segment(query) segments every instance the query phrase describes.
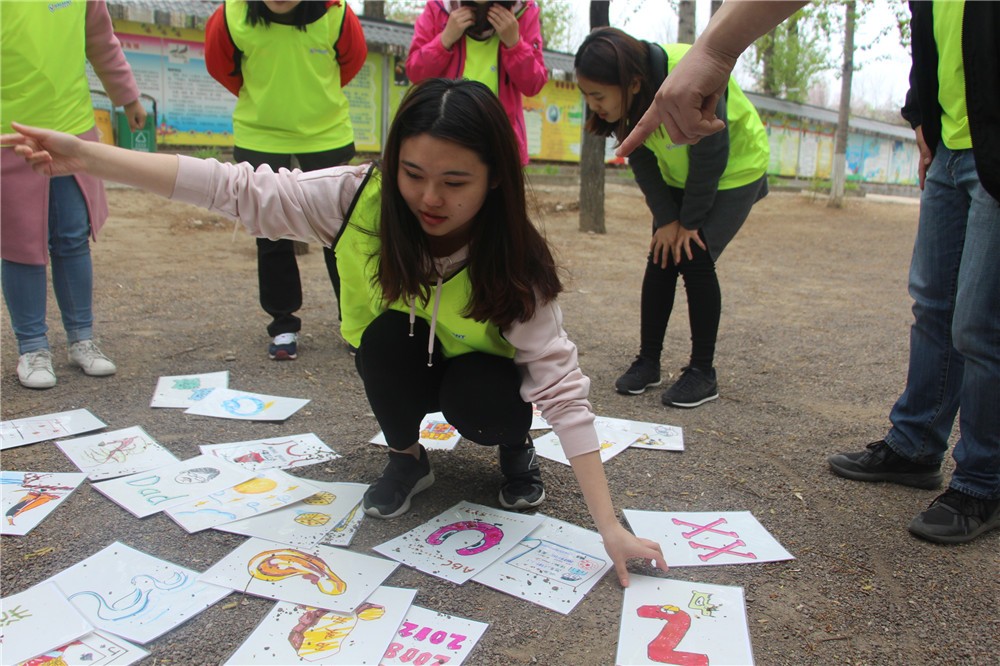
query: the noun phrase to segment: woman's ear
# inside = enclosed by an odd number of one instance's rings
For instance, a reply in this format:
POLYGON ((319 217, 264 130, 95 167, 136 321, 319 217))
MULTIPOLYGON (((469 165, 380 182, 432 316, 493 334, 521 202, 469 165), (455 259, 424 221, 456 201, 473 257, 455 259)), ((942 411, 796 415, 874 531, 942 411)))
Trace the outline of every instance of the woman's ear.
POLYGON ((642 81, 640 77, 636 76, 632 80, 628 88, 628 90, 631 95, 634 95, 640 91, 642 81))

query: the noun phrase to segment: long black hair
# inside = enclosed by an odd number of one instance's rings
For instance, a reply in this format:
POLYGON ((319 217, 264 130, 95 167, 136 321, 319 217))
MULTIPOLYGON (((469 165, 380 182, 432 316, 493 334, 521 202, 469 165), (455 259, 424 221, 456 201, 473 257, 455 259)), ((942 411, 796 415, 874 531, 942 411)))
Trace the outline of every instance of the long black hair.
POLYGON ((327 11, 327 2, 303 0, 287 14, 279 15, 268 9, 262 0, 247 0, 247 21, 252 27, 256 27, 259 23, 266 27, 273 22, 285 25, 292 25, 305 32, 307 26, 325 15, 327 11))
POLYGON ((471 222, 468 268, 472 291, 464 316, 503 327, 532 318, 538 306, 555 298, 562 289, 550 247, 528 217, 523 173, 518 145, 508 117, 496 96, 483 84, 467 80, 429 79, 414 86, 406 95, 389 130, 383 155, 380 238, 381 245, 377 278, 386 302, 414 298, 429 301, 429 285, 436 279, 427 237, 399 191, 398 179, 400 151, 403 140, 423 134, 472 150, 488 168, 489 188, 485 201, 471 222))
POLYGON ((595 114, 588 112, 585 128, 588 132, 605 137, 613 135, 621 142, 653 101, 655 90, 649 69, 649 44, 641 41, 616 28, 605 27, 596 29, 587 36, 575 55, 574 65, 577 75, 602 85, 616 86, 620 88, 625 109, 620 119, 615 123, 605 121, 595 114), (634 94, 629 90, 634 81, 639 81, 639 90, 634 94))

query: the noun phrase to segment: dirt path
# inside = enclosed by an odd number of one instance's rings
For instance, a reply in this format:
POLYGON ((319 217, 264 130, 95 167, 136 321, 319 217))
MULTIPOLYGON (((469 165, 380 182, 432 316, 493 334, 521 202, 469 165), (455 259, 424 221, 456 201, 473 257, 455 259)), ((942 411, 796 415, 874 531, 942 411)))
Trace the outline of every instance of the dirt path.
MULTIPOLYGON (((884 434, 887 412, 904 383, 910 313, 905 279, 918 210, 910 204, 851 200, 848 209, 834 212, 797 194, 775 194, 763 201, 719 262, 725 306, 717 356, 721 400, 690 412, 662 408, 658 393, 623 398, 611 386, 637 350, 639 289, 648 234, 647 212, 636 188, 614 185, 608 189, 608 234, 592 235, 577 232, 575 187, 537 185, 538 216, 567 270, 567 292, 561 300, 567 329, 580 347, 583 367, 593 380, 592 401, 598 414, 683 426, 686 452, 627 451, 606 465, 617 507, 651 510, 750 510, 798 559, 779 564, 673 569, 672 578, 744 586, 757 664, 989 664, 1000 654, 1000 532, 963 547, 939 547, 911 538, 904 525, 935 496, 932 491, 847 482, 828 473, 825 458, 833 452, 860 447, 884 434)), ((2 331, 2 419, 87 407, 115 428, 140 425, 182 459, 197 454, 197 445, 313 431, 345 457, 333 463, 301 469, 306 478, 370 482, 382 468, 385 450, 365 443, 378 429, 339 336, 331 291, 317 248, 301 259, 306 304, 300 361, 279 364, 266 360, 265 315, 257 308, 254 242, 229 224, 200 211, 128 190, 111 191, 112 219, 95 248, 97 332, 121 371, 109 380, 86 378, 68 366, 56 307, 50 297, 50 323, 60 385, 50 391, 24 391, 15 378, 16 347, 6 322, 2 331), (201 418, 147 407, 157 376, 229 369, 231 385, 248 390, 313 399, 285 424, 259 424, 201 418)), ((607 665, 614 661, 622 594, 612 576, 604 579, 570 616, 563 616, 472 583, 458 586, 400 567, 388 584, 418 588, 418 605, 491 623, 469 664, 607 665)), ((2 594, 17 593, 118 540, 184 566, 203 571, 242 541, 240 537, 212 531, 189 536, 162 514, 139 521, 86 485, 27 537, 3 537, 2 594)), ((416 500, 412 512, 392 522, 366 520, 352 547, 362 553, 464 499, 494 506, 494 484, 466 480, 498 477, 491 452, 464 442, 454 453, 433 456, 438 483, 416 500)), ((152 665, 221 663, 267 612, 272 603, 253 597, 235 607, 216 606, 149 645, 152 665)), ((592 527, 568 467, 544 464, 548 495, 545 514, 592 527)), ((4 470, 76 471, 53 444, 40 444, 4 452, 4 470)), ((685 363, 688 346, 686 307, 681 292, 667 341, 663 370, 674 373, 685 363)))

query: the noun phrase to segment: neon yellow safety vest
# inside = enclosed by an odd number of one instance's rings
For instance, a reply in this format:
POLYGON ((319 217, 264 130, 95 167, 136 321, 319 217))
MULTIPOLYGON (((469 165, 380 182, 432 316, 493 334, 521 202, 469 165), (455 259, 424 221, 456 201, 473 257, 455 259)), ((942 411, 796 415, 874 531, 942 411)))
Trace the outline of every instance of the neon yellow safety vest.
POLYGON ((465 36, 466 57, 463 64, 462 76, 467 79, 480 82, 487 86, 497 96, 499 89, 499 59, 500 37, 495 34, 489 38, 481 41, 465 36))
POLYGON ((241 65, 243 82, 233 116, 235 145, 245 149, 271 153, 319 152, 347 146, 354 141, 347 97, 341 87, 340 69, 333 46, 340 37, 347 3, 332 4, 323 17, 307 25, 304 31, 295 26, 278 24, 250 26, 246 18, 246 0, 227 0, 225 12, 227 25, 234 44, 244 54, 241 65))
POLYGON ((96 124, 86 71, 86 2, 79 0, 66 0, 61 2, 3 2, 0 6, 0 109, 3 133, 11 132, 11 120, 79 135, 88 131, 96 124))
POLYGON ((938 101, 942 109, 941 141, 951 150, 972 149, 972 141, 966 102, 965 75, 962 46, 963 21, 965 6, 965 2, 935 2, 933 9, 933 31, 939 59, 937 76, 939 84, 938 101))
MULTIPOLYGON (((341 334, 354 347, 360 347, 362 334, 369 324, 386 309, 382 301, 382 294, 376 280, 378 256, 380 246, 379 229, 381 210, 381 178, 379 173, 373 168, 356 196, 342 232, 334 248, 341 280, 340 302, 342 319, 341 334)), ((445 357, 449 358, 476 351, 513 359, 515 349, 503 337, 499 328, 490 322, 478 322, 463 315, 471 295, 471 285, 466 265, 442 284, 435 333, 445 357)), ((432 285, 429 303, 416 302, 415 315, 430 322, 437 288, 432 285)), ((409 313, 410 307, 407 302, 399 301, 388 305, 389 309, 409 313)))
MULTIPOLYGON (((736 83, 734 78, 730 77, 728 86, 727 105, 727 124, 730 145, 727 166, 720 179, 718 189, 725 190, 747 185, 759 179, 766 171, 769 161, 769 147, 766 130, 754 107, 736 83)), ((684 189, 689 171, 689 147, 685 145, 674 145, 662 128, 647 138, 644 144, 656 155, 661 174, 668 185, 684 189)), ((691 47, 686 44, 667 44, 661 46, 667 54, 668 72, 691 47)))

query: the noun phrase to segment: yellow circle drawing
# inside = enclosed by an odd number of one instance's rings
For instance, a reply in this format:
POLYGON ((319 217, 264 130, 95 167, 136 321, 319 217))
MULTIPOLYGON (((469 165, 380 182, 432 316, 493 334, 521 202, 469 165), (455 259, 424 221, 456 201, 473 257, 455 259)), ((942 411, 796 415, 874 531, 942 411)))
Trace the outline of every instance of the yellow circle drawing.
POLYGON ((303 513, 294 518, 294 521, 300 524, 308 526, 319 526, 327 524, 330 520, 330 516, 328 514, 320 513, 303 513))
POLYGON ((322 491, 314 494, 302 500, 303 503, 313 505, 325 505, 332 504, 336 499, 336 495, 329 492, 322 491))
POLYGON ((249 480, 243 483, 234 486, 233 491, 244 494, 257 494, 269 492, 278 486, 277 482, 269 478, 258 477, 249 480))

